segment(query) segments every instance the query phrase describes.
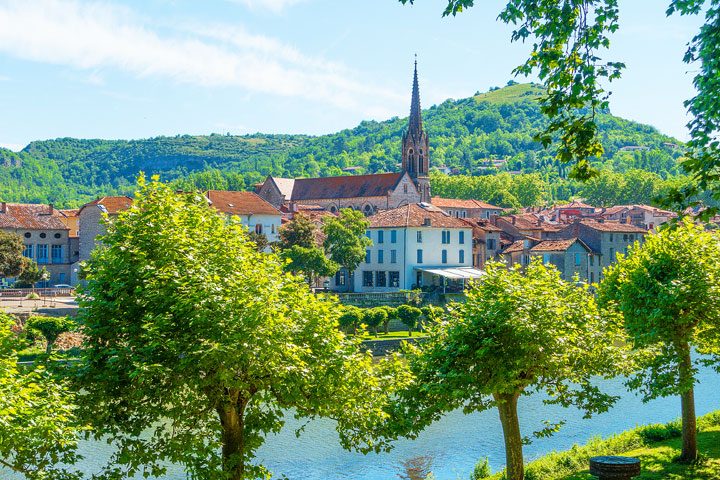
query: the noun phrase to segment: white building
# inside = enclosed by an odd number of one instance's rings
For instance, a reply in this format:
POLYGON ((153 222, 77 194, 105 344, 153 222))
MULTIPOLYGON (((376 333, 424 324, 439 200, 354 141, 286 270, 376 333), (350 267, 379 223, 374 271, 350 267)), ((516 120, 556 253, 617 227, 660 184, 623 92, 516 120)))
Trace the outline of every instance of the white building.
MULTIPOLYGON (((449 215, 438 208, 425 203, 415 203, 394 209, 382 211, 369 218, 370 225, 367 234, 374 244, 367 249, 365 262, 360 265, 353 276, 354 292, 387 292, 434 286, 440 289, 461 289, 466 279, 479 277, 482 272, 472 268, 472 227, 465 222, 449 215)), ((335 288, 342 289, 342 279, 335 277, 335 288)))
POLYGON ((247 227, 249 231, 264 235, 270 243, 277 242, 279 238, 278 232, 281 225, 282 213, 272 205, 255 193, 243 191, 229 191, 211 190, 205 193, 211 206, 225 214, 239 217, 242 224, 247 227))

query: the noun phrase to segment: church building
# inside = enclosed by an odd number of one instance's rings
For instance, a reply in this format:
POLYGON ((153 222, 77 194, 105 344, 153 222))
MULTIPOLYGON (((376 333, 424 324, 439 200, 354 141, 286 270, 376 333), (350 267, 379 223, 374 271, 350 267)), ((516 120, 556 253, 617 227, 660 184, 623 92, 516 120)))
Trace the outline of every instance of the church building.
POLYGON ((386 173, 351 176, 292 179, 269 176, 257 190, 257 194, 277 208, 284 207, 291 211, 297 210, 299 205, 317 205, 333 213, 343 208, 351 208, 361 211, 367 215, 371 215, 380 210, 386 210, 421 202, 430 203, 431 197, 429 175, 429 138, 423 128, 420 101, 417 68, 415 61, 410 114, 408 126, 402 137, 402 171, 395 173, 386 173))

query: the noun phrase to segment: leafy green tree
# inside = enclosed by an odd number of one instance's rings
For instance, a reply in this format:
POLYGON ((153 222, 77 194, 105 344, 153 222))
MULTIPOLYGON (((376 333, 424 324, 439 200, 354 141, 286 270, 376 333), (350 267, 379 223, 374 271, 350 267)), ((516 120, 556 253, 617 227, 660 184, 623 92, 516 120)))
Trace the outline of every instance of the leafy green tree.
MULTIPOLYGON (((369 224, 361 212, 350 209, 342 209, 337 217, 328 217, 323 226, 323 231, 325 235, 324 246, 326 253, 332 261, 347 269, 351 276, 365 258, 366 248, 373 244, 365 235, 369 224)), ((351 278, 350 285, 354 283, 351 278)))
MULTIPOLYGON (((507 268, 504 264, 491 262, 486 265, 486 276, 468 290, 466 303, 456 305, 443 323, 428 327, 429 337, 424 344, 408 347, 408 362, 415 377, 413 385, 402 392, 395 413, 397 433, 412 436, 447 412, 462 407, 466 413, 497 407, 503 429, 506 453, 507 480, 522 480, 524 475, 522 443, 517 407, 518 397, 541 391, 548 395, 546 403, 580 407, 589 415, 607 410, 617 398, 600 391, 591 381, 598 377, 610 377, 618 374, 621 332, 618 315, 605 315, 598 308, 592 294, 586 288, 563 280, 557 270, 534 260, 524 273, 518 268, 507 268)), ((557 430, 561 424, 550 424, 543 430, 535 436, 546 436, 557 430)))
POLYGON ((392 320, 398 319, 397 309, 389 306, 382 307, 386 312, 386 318, 383 324, 383 330, 386 335, 389 333, 389 325, 392 320))
POLYGON ((372 328, 374 333, 377 338, 378 335, 378 327, 382 325, 387 321, 388 315, 387 311, 381 307, 376 307, 366 311, 363 318, 364 322, 368 327, 372 328))
POLYGON ((23 255, 24 245, 21 237, 15 234, 0 231, 0 277, 14 277, 20 274, 23 269, 23 255))
POLYGON ((30 480, 76 480, 84 477, 81 473, 69 471, 68 467, 76 463, 80 458, 76 452, 79 435, 82 430, 76 416, 74 397, 65 383, 56 379, 42 366, 19 369, 17 363, 17 353, 22 347, 12 329, 14 322, 6 315, 0 312, 0 468, 8 469, 30 480))
POLYGON ((436 322, 440 321, 445 312, 443 308, 431 304, 421 307, 421 309, 424 319, 431 324, 438 323, 436 322))
POLYGON ((363 310, 354 306, 346 306, 338 318, 339 326, 346 332, 356 334, 365 317, 363 310))
POLYGON ((255 244, 257 251, 262 252, 267 248, 269 244, 268 239, 266 235, 262 233, 257 233, 254 231, 248 231, 248 239, 255 244))
POLYGON ((294 246, 306 248, 311 248, 317 246, 317 224, 311 220, 308 216, 301 214, 296 214, 291 221, 283 225, 279 230, 279 245, 280 249, 285 250, 289 249, 294 246))
POLYGON ((42 336, 46 343, 46 354, 50 354, 55 343, 61 334, 72 331, 76 323, 67 317, 56 317, 34 316, 29 318, 26 324, 26 330, 32 338, 36 335, 42 336))
POLYGON ((49 278, 49 273, 45 267, 39 267, 35 261, 29 258, 23 258, 23 268, 19 276, 18 276, 16 284, 21 287, 28 288, 34 287, 36 283, 41 281, 41 280, 49 278))
POLYGON ((412 331, 417 325, 422 315, 422 311, 418 308, 410 305, 400 305, 397 309, 397 316, 403 324, 408 327, 408 335, 412 337, 412 331))
POLYGON ((642 246, 637 244, 615 264, 606 269, 599 290, 600 301, 617 307, 625 318, 625 326, 633 347, 642 353, 638 356, 640 370, 628 381, 628 387, 642 392, 644 400, 680 394, 682 410, 682 460, 693 462, 697 457, 696 423, 694 391, 696 364, 720 364, 720 262, 720 248, 717 236, 704 231, 702 227, 686 221, 674 229, 664 229, 655 235, 648 236, 642 246), (692 348, 708 356, 693 360, 691 353, 692 348))
POLYGON ((338 305, 332 299, 314 295, 300 277, 283 272, 283 263, 276 255, 257 252, 247 239, 245 228, 236 220, 227 221, 209 208, 201 195, 177 195, 168 187, 155 181, 146 184, 142 178, 132 207, 119 215, 102 238, 104 248, 95 251, 86 268, 87 284, 80 296, 81 313, 79 318, 86 340, 77 380, 83 389, 83 410, 97 427, 96 437, 110 440, 119 449, 106 473, 113 478, 126 478, 135 474, 162 476, 169 461, 182 465, 192 478, 238 480, 268 476, 267 470, 251 461, 267 434, 281 429, 285 413, 292 410, 298 417, 335 417, 342 445, 367 451, 385 447, 381 440, 374 441, 362 426, 384 419, 386 396, 393 391, 393 377, 383 371, 394 362, 373 363, 371 355, 359 352, 357 341, 347 339, 337 328, 338 305))
POLYGON ((303 274, 310 286, 314 285, 318 277, 326 277, 334 275, 339 270, 339 265, 326 257, 324 251, 319 247, 315 246, 307 247, 303 247, 299 245, 293 245, 293 246, 280 252, 280 256, 288 262, 285 268, 285 270, 298 274, 303 274))

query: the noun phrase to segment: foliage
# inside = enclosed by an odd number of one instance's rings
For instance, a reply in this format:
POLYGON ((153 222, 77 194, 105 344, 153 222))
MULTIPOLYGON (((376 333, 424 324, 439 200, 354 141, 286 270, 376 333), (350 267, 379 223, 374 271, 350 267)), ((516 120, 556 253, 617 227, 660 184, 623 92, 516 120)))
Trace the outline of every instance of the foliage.
POLYGON ((29 258, 23 257, 23 268, 17 279, 16 286, 23 288, 29 288, 34 286, 38 282, 45 279, 47 279, 51 276, 45 267, 39 267, 35 261, 29 258))
POLYGON ((472 473, 471 471, 470 480, 480 480, 484 479, 488 477, 492 474, 490 467, 488 458, 486 457, 479 460, 474 467, 472 473))
POLYGON ((72 331, 76 324, 69 317, 59 317, 31 316, 26 323, 26 332, 32 337, 39 335, 46 341, 46 354, 50 354, 55 342, 62 333, 72 331))
POLYGON ((397 317, 402 323, 408 327, 408 333, 411 337, 412 331, 417 325, 422 315, 422 311, 418 308, 410 305, 401 305, 397 308, 396 313, 397 317))
POLYGON ((383 329, 385 334, 389 334, 389 325, 392 320, 399 318, 397 314, 397 309, 390 306, 384 306, 382 307, 386 312, 386 318, 383 324, 383 329))
POLYGON ((316 246, 305 247, 298 245, 294 245, 291 247, 281 251, 280 256, 286 260, 285 270, 298 274, 302 273, 310 285, 313 285, 318 277, 325 277, 334 275, 339 270, 339 265, 327 257, 322 249, 316 246))
POLYGON ((372 244, 371 240, 364 235, 369 224, 361 212, 350 209, 341 209, 338 217, 327 217, 323 225, 323 231, 325 238, 323 245, 326 253, 332 261, 345 268, 350 272, 354 272, 365 258, 366 248, 372 244))
MULTIPOLYGON (((132 193, 138 172, 161 175, 166 181, 174 181, 173 188, 188 191, 215 189, 240 189, 240 176, 247 191, 267 175, 294 177, 345 175, 341 168, 357 166, 365 173, 396 171, 399 159, 402 133, 407 125, 407 118, 393 118, 383 122, 364 121, 355 128, 317 137, 296 135, 194 136, 160 137, 142 140, 122 141, 63 139, 33 142, 18 154, 0 148, 0 199, 30 202, 49 202, 61 207, 75 207, 100 196, 132 193)), ((477 176, 514 171, 539 174, 546 183, 544 190, 556 200, 568 200, 580 184, 566 181, 568 166, 557 161, 554 149, 545 149, 533 137, 543 131, 547 122, 536 100, 544 91, 537 84, 517 84, 469 98, 447 101, 423 111, 423 124, 430 138, 431 162, 434 167, 444 166, 462 174, 477 176), (562 180, 561 189, 554 187, 562 180)), ((670 145, 680 142, 659 133, 656 129, 600 112, 596 117, 604 151, 597 162, 619 171, 639 167, 665 177, 683 172, 676 161, 682 151, 670 145), (648 151, 626 152, 619 149, 631 145, 646 147, 648 151)), ((516 195, 519 190, 504 189, 478 199, 509 206, 528 205, 516 195)))
POLYGON ((364 320, 364 313, 362 309, 354 306, 346 306, 338 318, 339 326, 346 332, 356 334, 364 320))
POLYGON ((376 308, 369 309, 364 313, 363 320, 365 324, 369 327, 373 329, 375 336, 378 336, 378 327, 385 324, 388 319, 388 313, 386 309, 381 307, 374 307, 376 308))
POLYGON ((393 395, 399 364, 392 358, 374 365, 370 353, 360 353, 356 342, 346 338, 337 328, 338 305, 328 297, 314 295, 299 277, 282 272, 283 263, 276 255, 257 252, 248 241, 245 228, 235 219, 228 221, 211 210, 201 195, 177 195, 167 186, 155 181, 146 183, 141 179, 135 202, 111 224, 102 239, 104 247, 94 252, 87 266, 87 286, 81 293, 81 324, 87 339, 78 375, 84 411, 97 426, 96 437, 109 440, 119 448, 105 474, 110 478, 125 478, 137 474, 163 476, 168 461, 179 464, 195 479, 244 479, 267 478, 268 471, 251 461, 267 435, 282 428, 285 412, 292 411, 298 417, 324 416, 336 419, 342 445, 367 451, 385 448, 383 440, 374 441, 364 426, 382 422, 387 395, 393 395))
POLYGON ((295 214, 291 221, 281 226, 278 233, 280 238, 278 246, 282 250, 287 250, 294 246, 306 248, 311 248, 317 246, 317 224, 304 214, 295 214))
POLYGON ((248 231, 248 239, 254 244, 257 251, 262 252, 266 249, 269 245, 268 239, 266 235, 262 233, 258 233, 254 231, 248 231))
MULTIPOLYGON (((668 478, 714 478, 710 476, 695 476, 687 474, 687 466, 675 464, 675 476, 671 476, 667 469, 674 463, 673 459, 677 452, 676 447, 669 449, 655 443, 671 440, 674 444, 680 436, 678 422, 674 421, 666 424, 654 424, 642 426, 602 439, 598 437, 591 438, 585 445, 575 445, 564 451, 550 453, 527 464, 526 479, 558 480, 577 480, 589 478, 586 474, 589 458, 596 456, 611 456, 615 455, 638 456, 638 452, 651 448, 662 448, 669 451, 662 468, 657 468, 657 477, 647 470, 656 470, 656 468, 646 469, 641 478, 663 479, 668 478)), ((720 451, 717 450, 720 422, 719 412, 714 412, 698 419, 698 432, 707 432, 708 443, 716 441, 715 458, 720 459, 720 451)), ((504 480, 504 471, 491 476, 492 480, 504 480)), ((716 473, 720 473, 720 466, 716 466, 716 473)), ((642 459, 643 465, 650 464, 642 459)), ((651 462, 655 466, 656 462, 651 462)))
POLYGON ((720 245, 717 237, 687 220, 674 228, 667 228, 647 238, 644 244, 632 246, 627 256, 621 256, 618 262, 606 269, 599 290, 600 302, 617 307, 624 317, 626 328, 634 349, 639 350, 638 360, 639 370, 628 382, 629 387, 641 392, 645 400, 679 394, 682 399, 684 442, 683 459, 693 460, 697 453, 693 443, 695 419, 693 390, 697 363, 720 365, 720 294, 720 245), (706 356, 701 359, 691 360, 691 348, 706 356))
MULTIPOLYGON (((522 444, 516 403, 520 396, 542 391, 547 393, 547 404, 573 405, 585 411, 587 416, 607 410, 617 398, 602 392, 592 380, 617 375, 625 358, 620 345, 620 328, 617 316, 600 310, 587 287, 563 281, 555 268, 533 260, 524 273, 518 268, 508 269, 505 264, 488 262, 483 282, 474 283, 467 292, 466 303, 454 305, 445 321, 430 327, 427 341, 418 346, 408 346, 408 363, 415 376, 413 384, 402 392, 394 417, 399 419, 395 425, 399 434, 413 436, 448 411, 461 408, 467 413, 496 407, 499 411, 505 440, 509 480, 521 480, 523 476, 522 444)), ((550 424, 535 436, 550 436, 561 424, 550 424)))
POLYGON ((439 322, 442 318, 445 312, 443 308, 430 304, 421 308, 422 313, 424 318, 431 324, 439 322))
POLYGON ((0 231, 0 277, 14 277, 20 274, 23 269, 23 255, 24 245, 21 237, 13 233, 0 231))
POLYGON ((17 364, 17 352, 21 345, 11 328, 14 323, 7 315, 0 313, 0 467, 11 470, 30 480, 70 480, 82 478, 82 474, 69 471, 67 467, 76 463, 80 458, 76 452, 78 436, 82 429, 77 422, 73 395, 64 383, 56 379, 42 366, 20 369, 17 364))

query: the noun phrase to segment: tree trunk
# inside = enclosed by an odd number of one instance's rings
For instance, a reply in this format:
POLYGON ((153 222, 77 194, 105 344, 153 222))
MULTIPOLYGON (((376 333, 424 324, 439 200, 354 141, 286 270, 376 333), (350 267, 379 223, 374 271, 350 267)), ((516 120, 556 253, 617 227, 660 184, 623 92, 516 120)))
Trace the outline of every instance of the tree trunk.
POLYGON ((49 355, 50 355, 51 352, 53 347, 53 342, 52 342, 48 340, 46 343, 46 354, 49 355))
POLYGON ((228 394, 227 400, 220 404, 216 409, 219 416, 222 428, 222 448, 223 468, 225 472, 229 474, 229 480, 243 480, 245 468, 244 455, 244 411, 247 404, 247 400, 240 398, 238 390, 231 390, 228 394))
POLYGON ((522 438, 520 432, 518 415, 517 414, 517 404, 519 393, 513 394, 495 394, 493 395, 496 402, 503 430, 506 455, 506 480, 524 480, 524 465, 522 447, 522 438))
POLYGON ((697 448, 697 435, 696 418, 694 396, 694 379, 692 375, 692 364, 690 348, 687 343, 680 348, 679 379, 681 385, 689 385, 689 388, 681 394, 682 426, 682 451, 680 460, 686 462, 691 462, 696 460, 698 455, 697 448))

